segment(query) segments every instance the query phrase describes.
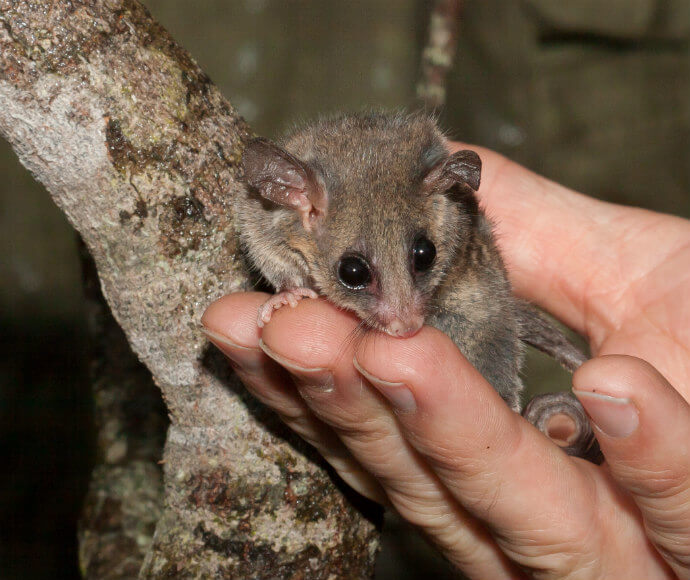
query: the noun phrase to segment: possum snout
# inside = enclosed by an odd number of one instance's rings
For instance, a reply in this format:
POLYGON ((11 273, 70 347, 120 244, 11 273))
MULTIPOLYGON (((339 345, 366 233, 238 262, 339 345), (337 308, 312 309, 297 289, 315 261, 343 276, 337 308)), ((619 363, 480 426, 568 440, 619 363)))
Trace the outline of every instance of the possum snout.
POLYGON ((386 333, 394 337, 405 338, 413 336, 421 329, 424 323, 424 317, 420 315, 415 315, 402 319, 396 317, 384 327, 386 333))

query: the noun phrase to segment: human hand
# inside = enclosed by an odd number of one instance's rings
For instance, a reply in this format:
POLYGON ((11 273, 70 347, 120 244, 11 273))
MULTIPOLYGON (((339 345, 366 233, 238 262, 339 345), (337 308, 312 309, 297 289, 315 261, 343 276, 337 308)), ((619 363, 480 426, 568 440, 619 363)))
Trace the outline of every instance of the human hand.
POLYGON ((363 494, 395 507, 401 515, 421 528, 455 564, 473 578, 647 577, 690 577, 690 431, 689 384, 690 313, 683 299, 690 295, 690 225, 683 220, 595 201, 553 184, 488 151, 480 151, 485 166, 480 194, 490 216, 495 217, 499 242, 516 290, 589 338, 596 357, 574 375, 576 393, 598 426, 597 434, 608 464, 600 467, 568 457, 519 416, 515 415, 443 334, 427 326, 412 338, 401 340, 374 333, 356 345, 348 339, 358 320, 321 300, 305 301, 294 309, 280 309, 260 335, 255 323, 257 309, 265 300, 264 294, 229 295, 209 307, 203 321, 212 339, 230 358, 248 388, 325 456, 346 481, 363 494))

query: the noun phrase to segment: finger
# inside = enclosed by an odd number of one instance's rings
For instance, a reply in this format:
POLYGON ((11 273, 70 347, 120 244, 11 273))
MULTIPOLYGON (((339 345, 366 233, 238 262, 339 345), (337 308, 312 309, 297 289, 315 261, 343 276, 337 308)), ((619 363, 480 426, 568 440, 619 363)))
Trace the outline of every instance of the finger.
POLYGON ((662 564, 640 530, 636 512, 602 482, 595 466, 569 458, 545 437, 505 405, 494 390, 460 354, 449 339, 435 329, 425 328, 417 335, 404 341, 381 335, 357 351, 357 359, 371 381, 398 410, 398 419, 408 441, 423 457, 457 500, 471 513, 487 523, 498 543, 510 558, 524 566, 542 571, 544 577, 567 577, 578 569, 588 577, 622 577, 631 563, 622 556, 631 550, 639 560, 642 577, 656 577, 662 564), (602 548, 612 544, 607 531, 615 536, 619 530, 625 530, 625 550, 609 549, 606 554, 602 548), (616 513, 616 518, 602 523, 598 507, 602 497, 610 503, 605 511, 616 513))
POLYGON ((333 429, 360 464, 378 479, 392 504, 404 518, 422 528, 455 564, 473 577, 491 578, 520 577, 481 525, 468 515, 449 495, 447 490, 401 436, 397 422, 384 399, 365 382, 352 363, 355 344, 352 333, 358 322, 350 315, 323 301, 302 302, 295 310, 282 309, 264 329, 263 342, 267 353, 291 372, 304 399, 316 415, 333 429))
POLYGON ((591 337, 597 342, 606 330, 615 327, 629 305, 623 298, 633 282, 643 280, 651 271, 663 267, 681 270, 687 264, 688 254, 680 251, 687 243, 690 227, 687 220, 603 202, 572 191, 538 175, 492 151, 472 146, 479 152, 482 162, 482 181, 478 194, 489 218, 494 222, 497 242, 506 263, 511 282, 518 294, 542 306, 574 330, 591 337))
POLYGON ((286 371, 265 355, 259 346, 260 334, 256 324, 257 309, 267 300, 267 295, 262 293, 238 293, 223 297, 209 306, 201 319, 208 337, 230 360, 236 373, 253 396, 276 412, 291 429, 313 446, 338 472, 349 485, 367 497, 380 503, 385 502, 385 497, 376 481, 355 461, 331 428, 316 418, 295 389, 292 380, 286 371))
POLYGON ((573 376, 574 392, 591 418, 613 478, 630 493, 642 513, 649 537, 677 575, 682 578, 690 578, 690 406, 654 367, 637 358, 619 355, 612 355, 589 360, 573 376))
POLYGON ((299 417, 307 411, 306 407, 295 391, 287 374, 264 355, 259 346, 260 333, 256 323, 256 313, 268 296, 262 293, 238 293, 225 296, 210 305, 202 317, 201 321, 207 336, 230 360, 234 369, 257 399, 274 409, 279 409, 289 417, 299 417))

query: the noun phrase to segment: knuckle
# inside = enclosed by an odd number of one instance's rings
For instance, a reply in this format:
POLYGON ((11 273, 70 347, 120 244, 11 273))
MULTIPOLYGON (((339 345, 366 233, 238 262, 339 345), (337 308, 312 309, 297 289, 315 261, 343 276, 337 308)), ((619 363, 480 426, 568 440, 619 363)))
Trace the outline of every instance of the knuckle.
MULTIPOLYGON (((681 538, 677 536, 673 538, 667 538, 662 541, 655 541, 654 536, 652 539, 656 549, 665 561, 676 571, 684 571, 683 578, 690 573, 690 549, 688 546, 688 538, 681 538)), ((657 536, 656 540, 660 540, 657 536)))
POLYGON ((557 542, 543 536, 539 541, 527 542, 512 539, 506 542, 499 541, 508 556, 522 567, 530 577, 546 579, 554 579, 564 580, 578 578, 600 578, 609 577, 603 572, 601 555, 589 542, 574 538, 567 538, 557 542))
POLYGON ((483 437, 475 433, 462 439, 456 435, 454 439, 443 439, 437 436, 429 438, 426 433, 417 433, 411 434, 413 445, 429 462, 437 472, 456 477, 461 477, 464 481, 482 480, 495 477, 496 473, 507 460, 520 454, 524 444, 522 431, 518 428, 510 428, 504 425, 505 430, 502 434, 500 440, 494 437, 483 437))
POLYGON ((689 495, 690 479, 686 470, 680 469, 676 466, 663 466, 652 468, 645 466, 633 465, 629 466, 621 466, 616 470, 618 476, 632 493, 638 496, 652 500, 661 500, 683 495, 687 497, 689 495))
POLYGON ((396 442, 397 437, 395 433, 391 431, 390 426, 377 419, 369 419, 371 420, 350 424, 346 426, 340 425, 336 428, 341 435, 346 437, 361 450, 370 452, 375 452, 378 459, 387 463, 393 454, 397 452, 398 446, 396 442))
POLYGON ((303 412, 297 413, 285 413, 281 411, 278 415, 282 421, 303 438, 308 440, 311 443, 319 438, 320 432, 319 426, 316 422, 314 417, 303 412))

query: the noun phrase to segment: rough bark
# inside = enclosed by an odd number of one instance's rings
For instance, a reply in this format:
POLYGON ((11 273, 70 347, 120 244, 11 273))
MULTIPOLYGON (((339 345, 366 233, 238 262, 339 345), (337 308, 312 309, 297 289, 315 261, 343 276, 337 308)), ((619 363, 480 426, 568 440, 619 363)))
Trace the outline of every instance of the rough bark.
POLYGON ((338 491, 322 467, 288 438, 275 417, 248 398, 200 333, 198 321, 207 304, 224 293, 244 287, 247 279, 232 231, 231 198, 238 191, 237 167, 248 128, 194 62, 135 0, 50 1, 0 0, 0 129, 26 167, 43 183, 83 238, 96 263, 103 293, 137 357, 148 367, 161 390, 171 421, 164 452, 165 505, 140 575, 144 577, 362 577, 370 575, 376 547, 374 526, 338 491))
POLYGON ((97 457, 78 528, 80 569, 83 577, 106 580, 135 578, 151 545, 156 524, 161 515, 163 500, 162 469, 160 464, 168 421, 160 395, 148 371, 130 349, 124 334, 112 316, 100 290, 96 268, 85 247, 80 245, 84 279, 88 333, 90 340, 90 369, 97 434, 97 457))

